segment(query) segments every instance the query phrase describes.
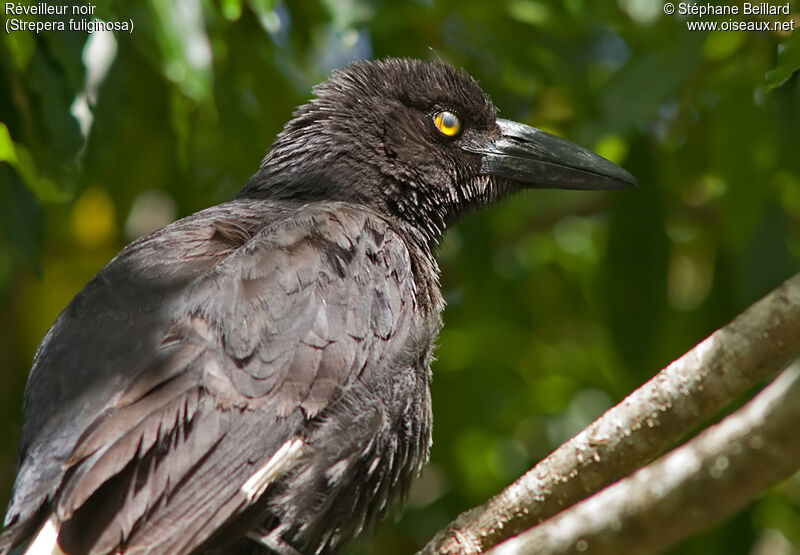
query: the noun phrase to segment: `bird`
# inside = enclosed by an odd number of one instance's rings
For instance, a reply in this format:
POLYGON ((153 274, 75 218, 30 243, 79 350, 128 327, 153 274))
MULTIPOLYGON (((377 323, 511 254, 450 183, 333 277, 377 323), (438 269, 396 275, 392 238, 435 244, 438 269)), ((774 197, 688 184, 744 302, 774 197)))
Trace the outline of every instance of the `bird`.
POLYGON ((372 526, 404 499, 428 458, 432 440, 431 365, 444 305, 435 250, 445 231, 468 214, 528 188, 621 189, 638 185, 630 173, 587 149, 527 125, 499 118, 494 104, 471 75, 442 61, 389 58, 351 63, 314 88, 312 99, 297 109, 277 137, 254 175, 233 199, 185 217, 126 246, 69 303, 37 348, 25 391, 18 471, 5 518, 0 552, 91 554, 243 553, 248 550, 286 555, 331 553, 372 526))

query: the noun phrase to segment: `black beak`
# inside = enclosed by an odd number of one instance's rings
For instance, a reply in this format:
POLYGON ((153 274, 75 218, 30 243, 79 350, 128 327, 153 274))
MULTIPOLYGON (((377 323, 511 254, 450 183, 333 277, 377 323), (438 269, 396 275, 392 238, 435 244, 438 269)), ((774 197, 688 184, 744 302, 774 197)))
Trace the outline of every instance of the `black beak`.
POLYGON ((488 174, 518 182, 529 188, 585 189, 590 190, 628 188, 639 186, 636 179, 626 171, 608 160, 580 146, 535 128, 509 120, 497 119, 502 135, 483 148, 477 148, 473 150, 482 155, 482 170, 488 174))

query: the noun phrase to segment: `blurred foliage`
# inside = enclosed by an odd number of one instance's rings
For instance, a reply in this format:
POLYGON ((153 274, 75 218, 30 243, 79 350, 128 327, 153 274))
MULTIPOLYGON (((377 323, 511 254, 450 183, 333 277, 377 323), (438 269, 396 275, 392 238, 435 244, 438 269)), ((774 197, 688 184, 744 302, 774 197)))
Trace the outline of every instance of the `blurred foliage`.
MULTIPOLYGON (((36 345, 70 298, 128 241, 176 218, 230 198, 250 175, 294 107, 309 98, 311 86, 352 59, 394 56, 445 59, 472 72, 507 117, 545 128, 593 148, 629 168, 641 182, 640 190, 605 194, 533 191, 468 219, 447 235, 441 247, 444 289, 448 303, 434 374, 435 441, 430 465, 399 522, 382 525, 376 545, 355 550, 407 554, 464 509, 487 499, 615 402, 800 267, 800 34, 687 31, 683 18, 664 15, 660 1, 497 0, 342 1, 196 0, 99 3, 96 15, 105 20, 133 20, 134 33, 16 32, 0 37, 0 422, 0 499, 8 498, 13 478, 24 382, 36 345)), ((800 477, 775 488, 732 521, 676 548, 675 553, 744 553, 779 533, 800 548, 800 477)))

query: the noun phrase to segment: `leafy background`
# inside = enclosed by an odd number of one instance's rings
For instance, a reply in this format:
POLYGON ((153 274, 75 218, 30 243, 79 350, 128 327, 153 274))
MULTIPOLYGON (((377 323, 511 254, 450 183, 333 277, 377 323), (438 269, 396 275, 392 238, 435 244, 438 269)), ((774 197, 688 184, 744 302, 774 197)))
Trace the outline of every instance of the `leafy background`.
MULTIPOLYGON (((140 234, 232 196, 250 175, 294 107, 309 98, 310 87, 352 59, 394 56, 443 58, 472 72, 505 116, 553 131, 621 163, 639 178, 641 188, 630 193, 530 192, 470 218, 448 233, 440 250, 447 307, 434 373, 435 441, 430 465, 399 522, 384 523, 376 541, 355 546, 355 552, 410 553, 463 509, 488 498, 646 379, 800 268, 800 33, 688 32, 683 18, 664 15, 660 1, 437 0, 397 2, 358 0, 192 0, 97 3, 95 14, 105 20, 133 20, 133 34, 3 32, 0 41, 0 501, 7 499, 12 485, 24 383, 37 344, 68 300, 125 244, 140 234)), ((789 541, 800 549, 800 477, 795 476, 766 494, 727 523, 677 547, 675 553, 757 553, 789 541)))

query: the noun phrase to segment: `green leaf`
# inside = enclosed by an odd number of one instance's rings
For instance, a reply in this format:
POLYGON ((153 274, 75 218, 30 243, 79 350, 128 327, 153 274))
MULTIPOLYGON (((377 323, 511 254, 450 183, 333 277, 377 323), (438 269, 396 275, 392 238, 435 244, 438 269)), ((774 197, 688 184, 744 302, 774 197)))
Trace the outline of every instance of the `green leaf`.
POLYGON ((792 75, 796 71, 800 68, 800 33, 793 33, 789 39, 778 46, 778 59, 776 67, 766 74, 766 84, 767 90, 771 90, 784 84, 792 75))
POLYGON ((36 196, 40 201, 51 202, 63 202, 69 199, 71 195, 67 192, 63 191, 52 181, 39 176, 32 156, 29 150, 22 145, 14 143, 5 124, 0 121, 0 162, 6 162, 18 172, 27 186, 36 196))
POLYGON ((274 0, 249 0, 248 4, 250 8, 257 17, 258 20, 263 29, 269 33, 274 33, 278 31, 280 27, 280 21, 274 10, 275 4, 274 0))
POLYGON ((206 99, 211 95, 212 83, 212 52, 205 25, 202 2, 198 0, 188 0, 181 2, 165 2, 151 0, 150 7, 154 14, 156 23, 156 35, 162 55, 163 70, 167 78, 178 85, 183 93, 190 98, 199 101, 206 99))
POLYGON ((543 3, 531 0, 514 0, 508 4, 507 10, 511 18, 520 22, 535 26, 539 26, 548 23, 552 16, 550 9, 543 3))
POLYGON ((232 21, 238 21, 241 16, 242 12, 242 4, 241 0, 222 0, 220 8, 223 15, 227 20, 232 21))
POLYGON ((374 14, 374 10, 368 3, 361 0, 347 0, 343 1, 323 0, 322 4, 329 11, 334 26, 337 30, 341 30, 356 27, 370 20, 374 14))
POLYGON ((14 144, 10 136, 8 129, 4 123, 0 122, 0 161, 8 162, 13 164, 17 164, 17 159, 14 144))
POLYGON ((733 31, 731 32, 720 32, 710 33, 703 46, 703 51, 704 55, 707 60, 718 61, 726 59, 735 53, 744 43, 748 33, 741 31, 733 31))

